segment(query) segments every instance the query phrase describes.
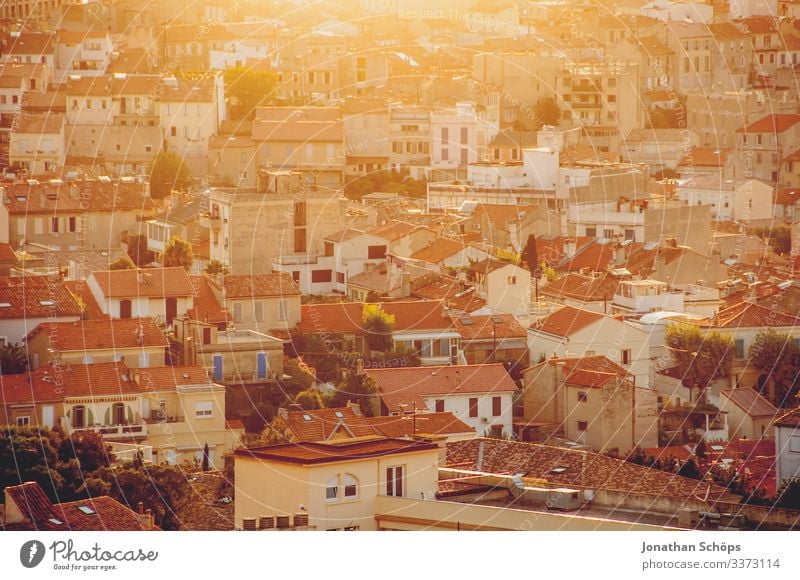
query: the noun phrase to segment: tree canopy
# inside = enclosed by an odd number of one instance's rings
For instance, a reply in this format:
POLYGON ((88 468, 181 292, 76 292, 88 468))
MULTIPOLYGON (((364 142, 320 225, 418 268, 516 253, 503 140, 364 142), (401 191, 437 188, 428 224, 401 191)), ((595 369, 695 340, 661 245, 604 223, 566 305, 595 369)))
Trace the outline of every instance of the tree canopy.
POLYGON ((29 366, 29 362, 26 348, 17 343, 5 343, 0 349, 0 375, 20 374, 26 372, 29 366))
POLYGON ((232 67, 225 70, 224 76, 226 96, 232 101, 231 114, 233 120, 251 120, 255 114, 256 107, 270 105, 274 103, 276 96, 276 89, 278 85, 278 78, 274 72, 254 70, 243 67, 232 67))
POLYGON ((150 196, 154 199, 162 199, 170 195, 174 191, 187 191, 192 183, 192 178, 188 168, 180 157, 173 153, 166 151, 161 151, 156 157, 151 168, 149 183, 150 183, 150 196))
POLYGON ((352 373, 343 381, 339 384, 334 392, 329 398, 327 402, 327 406, 332 407, 341 407, 352 401, 359 404, 364 415, 367 416, 375 416, 378 411, 378 406, 377 397, 378 391, 377 386, 372 378, 363 373, 352 373))
POLYGON ((368 346, 371 351, 385 352, 391 349, 393 343, 391 335, 395 321, 395 317, 387 313, 382 309, 380 304, 365 303, 362 310, 362 324, 364 329, 367 333, 366 341, 368 346))
POLYGON ((779 407, 795 406, 797 396, 800 389, 800 350, 790 335, 778 332, 771 328, 758 332, 749 351, 749 360, 752 365, 765 374, 766 382, 762 387, 767 387, 768 391, 765 395, 774 404, 779 407))
POLYGON ((543 97, 537 101, 534 110, 537 120, 543 125, 557 126, 559 124, 561 116, 561 111, 555 99, 551 97, 543 97))
POLYGON ((191 269, 194 258, 192 246, 189 242, 180 238, 175 234, 166 245, 164 252, 164 267, 182 267, 188 271, 191 269))
POLYGON ((735 351, 732 339, 717 332, 702 332, 697 326, 690 324, 674 324, 667 327, 665 335, 665 341, 673 359, 681 373, 682 382, 690 388, 695 387, 705 389, 711 381, 730 376, 735 351))

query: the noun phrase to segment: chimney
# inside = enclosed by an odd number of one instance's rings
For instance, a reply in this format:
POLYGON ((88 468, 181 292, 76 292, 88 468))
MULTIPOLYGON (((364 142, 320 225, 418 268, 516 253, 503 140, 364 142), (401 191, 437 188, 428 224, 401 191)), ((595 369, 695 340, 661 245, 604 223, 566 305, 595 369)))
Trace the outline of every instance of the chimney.
POLYGON ((564 240, 563 244, 564 258, 571 258, 575 255, 576 251, 576 240, 573 238, 568 238, 564 240))
POLYGON ((404 270, 402 273, 402 287, 401 291, 403 299, 411 295, 411 274, 404 270))
POLYGON ((615 247, 615 255, 614 260, 616 265, 623 265, 626 260, 626 246, 618 242, 615 247))
POLYGON ((137 284, 143 284, 145 280, 145 273, 141 270, 137 270, 136 275, 137 284))
POLYGON ((678 247, 677 238, 673 237, 667 237, 665 241, 665 246, 671 248, 676 248, 678 247))

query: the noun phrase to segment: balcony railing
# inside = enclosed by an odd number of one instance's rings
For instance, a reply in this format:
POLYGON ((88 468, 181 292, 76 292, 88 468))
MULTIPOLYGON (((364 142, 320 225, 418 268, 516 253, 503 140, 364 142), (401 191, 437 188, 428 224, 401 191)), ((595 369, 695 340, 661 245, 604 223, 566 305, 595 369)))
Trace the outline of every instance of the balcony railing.
POLYGON ((122 438, 126 439, 135 438, 147 438, 147 425, 143 423, 124 425, 96 425, 81 427, 72 426, 67 420, 65 422, 68 426, 68 432, 83 431, 92 431, 100 434, 106 439, 122 438))

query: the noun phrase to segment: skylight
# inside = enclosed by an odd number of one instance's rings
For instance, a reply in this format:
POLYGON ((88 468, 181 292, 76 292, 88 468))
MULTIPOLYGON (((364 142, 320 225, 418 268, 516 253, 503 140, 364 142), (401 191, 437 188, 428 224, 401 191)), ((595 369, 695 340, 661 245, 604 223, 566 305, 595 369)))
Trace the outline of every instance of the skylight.
POLYGON ((711 445, 710 447, 713 451, 720 452, 724 450, 724 448, 723 446, 715 445, 711 445))
POLYGON ((306 414, 304 414, 303 417, 304 421, 311 421, 312 419, 310 415, 306 414))
POLYGON ((55 304, 55 302, 50 300, 43 300, 38 303, 43 306, 54 306, 55 304))
POLYGON ((472 325, 474 321, 473 320, 472 318, 468 317, 463 317, 461 320, 462 325, 472 325))
POLYGON ((63 522, 55 518, 49 518, 47 521, 55 525, 63 525, 63 522))
POLYGON ((1 303, 0 304, 0 308, 7 308, 11 307, 11 304, 7 302, 3 302, 1 303))
POLYGON ((93 509, 88 506, 84 505, 80 505, 77 509, 83 513, 87 515, 92 515, 96 513, 93 509))
POLYGON ((549 472, 558 474, 563 473, 568 470, 568 466, 558 466, 553 468, 553 469, 549 472))
POLYGON ((335 414, 336 417, 339 418, 343 418, 344 416, 342 412, 338 411, 336 411, 335 414))

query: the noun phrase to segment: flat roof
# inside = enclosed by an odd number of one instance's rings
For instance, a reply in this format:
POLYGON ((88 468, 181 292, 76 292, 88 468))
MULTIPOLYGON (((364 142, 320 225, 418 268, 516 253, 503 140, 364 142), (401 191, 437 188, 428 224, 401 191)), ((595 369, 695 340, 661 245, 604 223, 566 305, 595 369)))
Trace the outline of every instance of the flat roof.
POLYGON ((321 464, 350 460, 355 460, 433 450, 438 448, 437 444, 402 439, 388 438, 380 438, 363 441, 321 443, 311 442, 295 443, 236 450, 235 455, 240 457, 304 465, 321 464))

